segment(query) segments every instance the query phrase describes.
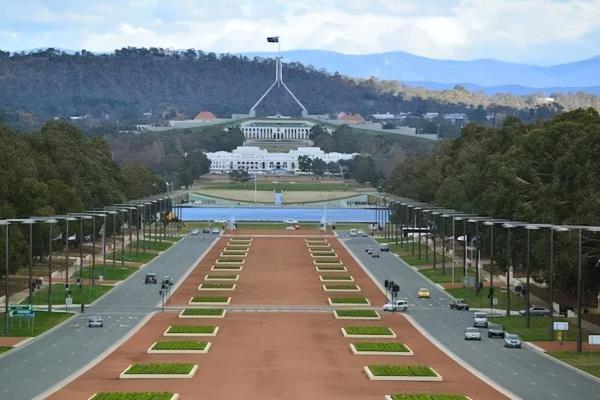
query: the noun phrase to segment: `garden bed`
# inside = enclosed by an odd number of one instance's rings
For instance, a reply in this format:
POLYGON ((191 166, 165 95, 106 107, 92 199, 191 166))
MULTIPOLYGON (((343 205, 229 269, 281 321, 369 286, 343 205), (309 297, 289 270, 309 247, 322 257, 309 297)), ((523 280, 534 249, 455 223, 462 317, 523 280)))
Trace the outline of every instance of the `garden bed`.
POLYGON ((204 280, 207 281, 238 281, 239 279, 239 275, 237 274, 206 274, 204 280))
POLYGON ((333 275, 329 274, 331 275, 320 275, 318 279, 322 282, 354 282, 354 278, 352 276, 348 275, 333 275))
POLYGON ((349 345, 352 352, 357 355, 384 355, 407 356, 413 356, 414 352, 409 348, 403 344, 398 342, 388 343, 372 343, 352 343, 349 345))
POLYGON ((230 244, 222 251, 243 251, 247 252, 248 251, 250 247, 249 245, 239 244, 230 244))
POLYGON ((210 282, 206 283, 202 283, 198 286, 198 290, 201 291, 213 291, 218 290, 227 291, 231 291, 235 290, 236 286, 236 284, 230 283, 219 283, 210 282))
POLYGON ((333 311, 335 319, 342 319, 363 320, 380 320, 381 316, 377 312, 373 310, 357 309, 349 309, 347 310, 335 310, 333 311))
POLYGON ((163 336, 185 337, 208 336, 216 336, 219 330, 219 326, 207 325, 200 326, 190 325, 171 325, 163 332, 163 336))
POLYGON ((311 254, 311 256, 316 263, 341 263, 337 255, 319 255, 311 254))
POLYGON ((247 256, 247 251, 241 250, 225 250, 219 255, 222 257, 232 256, 245 257, 247 256))
POLYGON ((433 369, 431 367, 415 365, 370 365, 363 368, 370 380, 387 380, 410 381, 443 381, 442 377, 433 369))
POLYGON ((327 243, 313 244, 311 244, 307 243, 307 247, 309 248, 309 251, 316 250, 326 250, 331 249, 331 245, 327 243))
POLYGON ((226 310, 222 309, 208 308, 188 308, 182 310, 179 314, 179 318, 224 318, 226 315, 226 310))
POLYGON ((338 297, 332 297, 328 298, 329 305, 334 306, 370 306, 370 302, 367 298, 361 297, 350 296, 346 297, 336 296, 338 297))
POLYGON ((361 290, 360 286, 353 284, 346 284, 340 283, 342 284, 326 284, 322 285, 324 291, 329 292, 341 292, 339 291, 348 292, 360 292, 361 290))
POLYGON ((311 256, 316 257, 337 257, 337 255, 334 250, 321 250, 309 249, 311 256))
POLYGON ((192 378, 195 374, 198 368, 197 364, 183 363, 148 363, 146 364, 132 364, 122 372, 119 376, 122 379, 171 379, 192 378))
POLYGON ((314 260, 313 259, 313 264, 317 267, 339 266, 343 266, 342 262, 338 260, 337 260, 330 262, 318 262, 314 260))
POLYGON ((217 263, 225 262, 226 263, 234 262, 239 263, 243 263, 245 260, 245 256, 233 255, 220 255, 218 259, 217 258, 217 263))
POLYGON ((96 393, 87 400, 179 400, 179 393, 161 392, 102 392, 100 393, 96 393))
POLYGON ((347 272, 347 271, 346 267, 340 264, 340 265, 316 266, 315 268, 317 272, 347 272))
POLYGON ((344 337, 355 338, 396 338, 397 336, 393 330, 387 327, 375 326, 349 326, 341 328, 342 333, 344 337))
POLYGON ((239 265, 231 264, 233 265, 216 264, 211 267, 211 271, 241 271, 243 268, 243 266, 238 264, 239 265))
POLYGON ((197 304, 210 305, 227 305, 231 302, 231 297, 223 296, 192 296, 188 302, 188 304, 193 305, 197 304))
POLYGON ((191 341, 159 341, 153 343, 147 350, 147 354, 204 354, 208 352, 211 346, 211 342, 191 341))
POLYGON ((471 400, 471 398, 467 396, 459 395, 434 394, 433 394, 398 394, 394 395, 386 395, 384 400, 471 400))

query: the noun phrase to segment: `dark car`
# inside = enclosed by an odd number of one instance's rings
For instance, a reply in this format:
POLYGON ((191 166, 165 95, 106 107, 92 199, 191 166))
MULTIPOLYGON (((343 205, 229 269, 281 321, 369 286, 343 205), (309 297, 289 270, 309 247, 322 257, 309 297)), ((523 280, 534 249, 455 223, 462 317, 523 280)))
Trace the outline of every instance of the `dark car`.
POLYGON ((469 311, 470 305, 464 301, 464 299, 461 299, 460 298, 453 300, 450 304, 450 309, 457 310, 464 310, 469 311))
POLYGON ((528 310, 521 310, 518 312, 522 315, 527 315, 528 313, 532 316, 550 316, 552 311, 548 309, 543 307, 534 307, 536 306, 532 307, 528 310))
POLYGON ((488 337, 491 338, 497 337, 498 338, 504 338, 505 334, 505 330, 503 326, 499 324, 492 323, 488 325, 488 337))
POLYGON ((145 276, 145 284, 157 284, 157 277, 155 273, 147 273, 145 276))
POLYGON ((202 233, 210 233, 210 229, 207 227, 206 227, 202 229, 202 233))

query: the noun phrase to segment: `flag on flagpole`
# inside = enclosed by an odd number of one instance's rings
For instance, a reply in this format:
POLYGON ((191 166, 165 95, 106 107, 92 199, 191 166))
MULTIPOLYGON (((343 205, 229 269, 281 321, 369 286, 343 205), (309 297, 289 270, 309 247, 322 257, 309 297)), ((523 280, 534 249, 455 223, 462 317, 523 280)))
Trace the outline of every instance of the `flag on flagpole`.
POLYGON ((62 231, 60 234, 53 238, 53 241, 60 240, 62 240, 62 231))
POLYGON ((278 43, 279 41, 279 37, 277 36, 273 36, 275 37, 267 37, 267 42, 272 43, 278 43))
POLYGON ((70 241, 74 241, 76 240, 76 236, 78 235, 75 234, 71 236, 67 239, 70 241))

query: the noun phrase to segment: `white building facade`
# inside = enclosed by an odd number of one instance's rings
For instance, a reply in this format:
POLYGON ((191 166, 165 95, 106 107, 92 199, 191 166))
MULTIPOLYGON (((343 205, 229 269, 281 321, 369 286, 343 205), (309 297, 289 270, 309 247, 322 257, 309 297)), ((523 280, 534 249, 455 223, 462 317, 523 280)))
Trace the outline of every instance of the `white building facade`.
POLYGON ((300 141, 304 142, 309 140, 310 132, 314 124, 307 121, 281 118, 273 119, 266 118, 264 119, 255 119, 243 122, 240 126, 246 141, 300 141))
POLYGON ((258 147, 250 146, 239 146, 231 152, 218 151, 220 152, 205 153, 207 157, 211 162, 210 170, 214 173, 226 173, 238 169, 242 169, 246 170, 250 173, 257 173, 262 174, 266 173, 289 174, 293 174, 299 172, 298 165, 298 158, 301 156, 307 156, 313 159, 319 158, 327 163, 351 159, 357 154, 347 154, 334 152, 330 153, 326 153, 318 147, 300 147, 285 153, 277 153, 269 152, 258 147))

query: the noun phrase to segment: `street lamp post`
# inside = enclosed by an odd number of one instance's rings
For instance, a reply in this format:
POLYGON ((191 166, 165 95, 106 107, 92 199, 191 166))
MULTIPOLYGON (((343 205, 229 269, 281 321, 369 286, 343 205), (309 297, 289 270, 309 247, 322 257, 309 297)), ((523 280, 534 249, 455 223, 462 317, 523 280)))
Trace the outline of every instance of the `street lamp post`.
POLYGON ((5 263, 5 322, 4 331, 5 335, 8 335, 9 323, 9 283, 8 279, 9 275, 9 228, 10 222, 4 220, 0 220, 0 225, 5 227, 5 263))
POLYGON ((510 272, 512 263, 511 261, 510 230, 515 227, 508 223, 502 224, 507 230, 507 270, 506 274, 507 286, 507 305, 506 316, 510 316, 511 301, 510 292, 510 272))
POLYGON ((531 263, 530 258, 530 231, 540 229, 534 225, 526 225, 525 228, 527 233, 526 250, 526 269, 527 267, 526 274, 526 302, 527 306, 526 315, 526 327, 529 328, 530 326, 530 320, 531 316, 530 307, 531 309, 530 292, 531 263))
POLYGON ((48 288, 48 312, 52 312, 52 260, 53 248, 52 244, 53 240, 52 233, 52 226, 58 222, 56 219, 49 219, 47 220, 43 221, 49 225, 49 247, 48 270, 48 278, 49 283, 48 288))

